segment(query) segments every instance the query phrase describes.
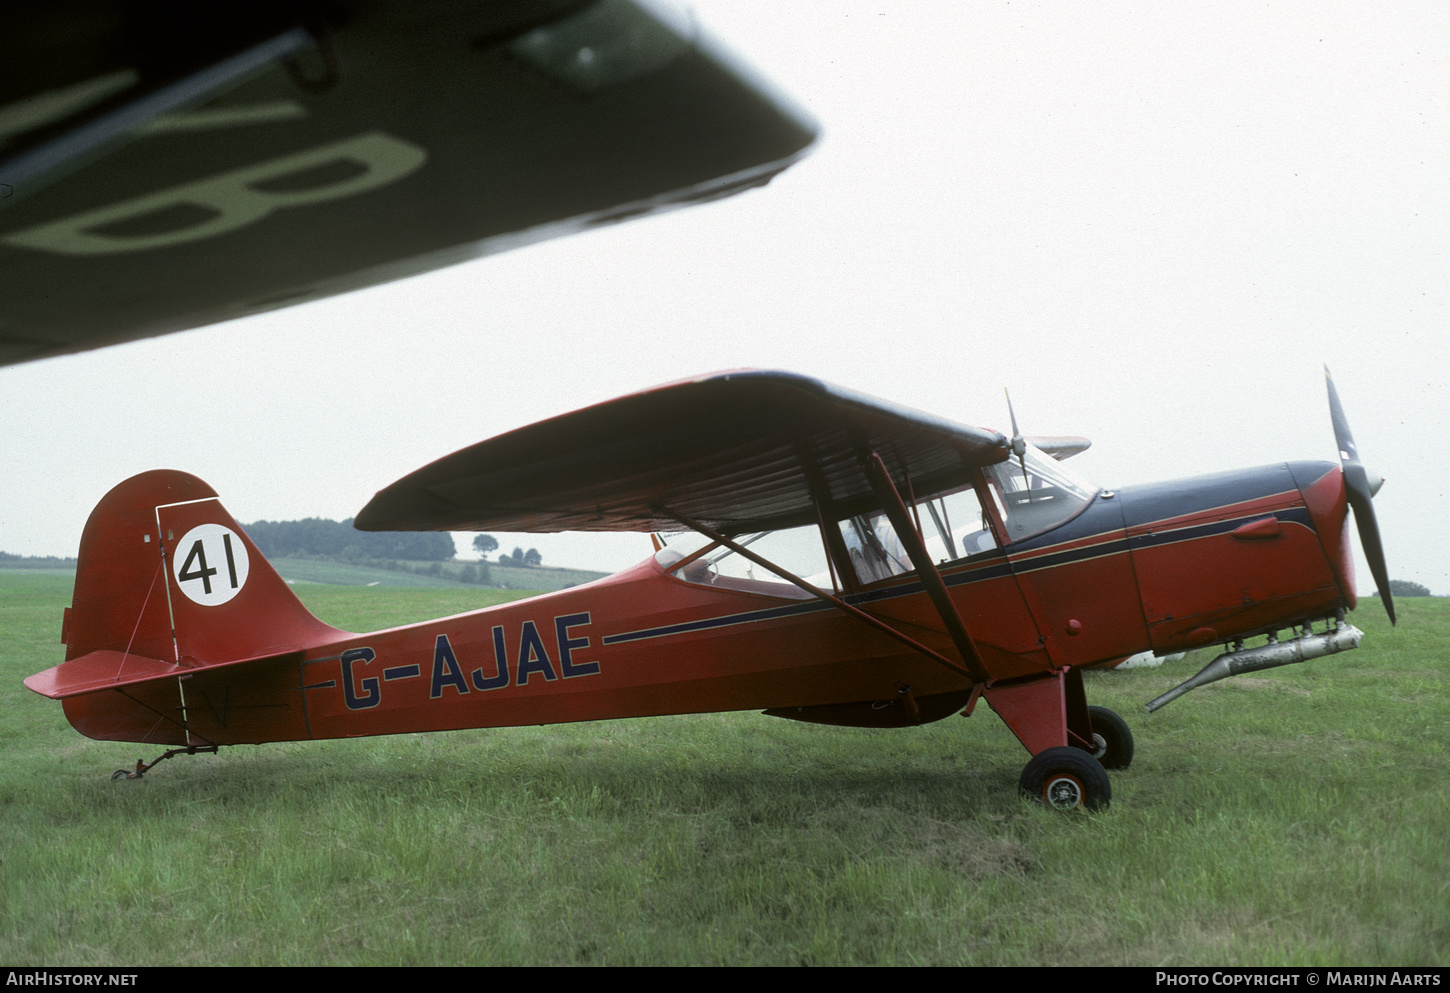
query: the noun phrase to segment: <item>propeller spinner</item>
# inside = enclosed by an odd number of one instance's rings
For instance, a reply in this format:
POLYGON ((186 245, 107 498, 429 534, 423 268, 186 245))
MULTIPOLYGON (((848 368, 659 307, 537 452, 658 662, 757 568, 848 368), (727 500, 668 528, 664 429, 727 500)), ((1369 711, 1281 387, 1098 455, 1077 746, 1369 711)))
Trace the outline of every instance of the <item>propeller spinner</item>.
POLYGON ((1358 451, 1344 413, 1332 378, 1326 365, 1325 370, 1331 416, 1340 457, 1347 498, 1353 512, 1361 544, 1381 599, 1392 624, 1396 621, 1383 546, 1372 505, 1372 498, 1382 482, 1382 478, 1367 471, 1360 461, 1358 451))

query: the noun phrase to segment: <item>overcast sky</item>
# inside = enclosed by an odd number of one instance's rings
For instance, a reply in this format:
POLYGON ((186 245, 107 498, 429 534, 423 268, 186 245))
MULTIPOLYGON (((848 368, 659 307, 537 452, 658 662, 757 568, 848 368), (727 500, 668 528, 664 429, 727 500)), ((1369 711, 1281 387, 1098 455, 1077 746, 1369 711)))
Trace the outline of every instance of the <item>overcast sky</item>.
MULTIPOLYGON (((682 377, 736 366, 795 370, 969 424, 1006 427, 1005 385, 1026 433, 1083 433, 1095 443, 1074 465, 1108 487, 1300 458, 1335 458, 1321 366, 1332 368, 1364 460, 1388 479, 1376 502, 1392 574, 1450 594, 1450 537, 1443 452, 1450 356, 1446 338, 1450 179, 1450 9, 1443 2, 1178 4, 723 0, 694 4, 700 23, 809 110, 824 128, 816 151, 764 189, 713 204, 546 243, 370 290, 193 332, 0 370, 0 551, 73 556, 88 511, 113 484, 147 468, 183 468, 209 481, 238 520, 352 517, 381 486, 455 449, 547 416, 682 377)), ((617 570, 649 554, 647 536, 499 536, 504 548, 538 546, 548 564, 617 570)))

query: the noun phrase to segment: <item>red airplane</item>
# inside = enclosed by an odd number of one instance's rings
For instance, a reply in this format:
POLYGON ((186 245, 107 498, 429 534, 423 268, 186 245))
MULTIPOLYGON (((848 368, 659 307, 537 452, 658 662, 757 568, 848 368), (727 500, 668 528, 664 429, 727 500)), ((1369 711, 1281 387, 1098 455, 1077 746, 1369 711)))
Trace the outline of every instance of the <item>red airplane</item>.
POLYGON ((1146 650, 1165 653, 1221 642, 1232 647, 1168 698, 1213 678, 1355 648, 1361 635, 1342 618, 1356 603, 1346 519, 1351 505, 1385 608, 1394 616, 1365 473, 1330 381, 1329 397, 1342 463, 1300 461, 1113 491, 1098 489, 1056 461, 1088 446, 1079 438, 1028 439, 950 422, 800 376, 748 370, 709 376, 631 395, 507 433, 435 462, 380 491, 355 520, 363 530, 639 531, 656 533, 656 554, 636 567, 590 584, 457 616, 361 635, 337 630, 310 615, 203 481, 178 471, 149 471, 117 485, 91 513, 81 544, 73 604, 64 614, 65 663, 25 680, 33 691, 61 700, 71 725, 92 738, 174 746, 156 761, 116 775, 136 777, 172 754, 214 751, 223 745, 752 709, 800 721, 868 727, 905 727, 970 713, 983 698, 1032 754, 1020 778, 1022 792, 1055 808, 1104 808, 1111 798, 1107 770, 1129 766, 1133 736, 1119 715, 1087 703, 1081 669, 1146 650), (1264 633, 1271 643, 1244 650, 1243 639, 1264 633))

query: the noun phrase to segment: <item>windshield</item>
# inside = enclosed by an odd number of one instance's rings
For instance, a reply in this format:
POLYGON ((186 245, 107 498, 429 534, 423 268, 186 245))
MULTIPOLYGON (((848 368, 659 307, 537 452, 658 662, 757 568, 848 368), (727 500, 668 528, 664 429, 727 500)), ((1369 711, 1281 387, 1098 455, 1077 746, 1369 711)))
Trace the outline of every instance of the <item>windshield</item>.
POLYGON ((1025 474, 1023 462, 1014 457, 984 469, 989 491, 1006 525, 1008 543, 1016 542, 1051 529, 1073 517, 1085 507, 1098 492, 1098 488, 1029 444, 1025 454, 1025 474))

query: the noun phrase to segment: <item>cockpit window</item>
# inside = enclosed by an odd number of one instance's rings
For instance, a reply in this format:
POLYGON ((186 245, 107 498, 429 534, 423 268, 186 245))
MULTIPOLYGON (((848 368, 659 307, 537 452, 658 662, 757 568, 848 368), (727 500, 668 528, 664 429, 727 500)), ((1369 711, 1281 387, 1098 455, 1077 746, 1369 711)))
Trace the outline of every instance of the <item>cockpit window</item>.
MULTIPOLYGON (((883 510, 846 517, 827 526, 838 529, 840 541, 825 542, 817 525, 734 536, 735 542, 820 589, 835 592, 859 586, 867 586, 915 571, 899 534, 883 510), (835 568, 827 558, 827 544, 835 548, 835 568)), ((1098 490, 1037 449, 1028 446, 1024 464, 1016 458, 985 468, 986 490, 1006 526, 1008 543, 1023 540, 1065 522, 1086 507, 1098 490)), ((809 598, 809 593, 745 556, 692 532, 657 535, 663 546, 655 558, 661 567, 686 582, 794 599, 809 598)), ((998 542, 973 486, 920 501, 909 511, 930 559, 939 565, 999 551, 998 542)))
POLYGON ((1006 525, 1008 543, 1016 542, 1051 529, 1078 514, 1096 495, 1098 488, 1082 479, 1062 464, 1029 445, 1025 455, 1025 472, 1023 462, 1015 458, 987 467, 984 471, 992 498, 1006 525))
POLYGON ((925 547, 933 560, 939 564, 964 558, 998 549, 997 542, 987 522, 974 489, 969 487, 961 491, 936 497, 918 504, 917 513, 920 519, 925 547))
POLYGON ((898 534, 883 511, 868 515, 859 515, 838 523, 857 579, 864 585, 912 571, 913 567, 898 534))
MULTIPOLYGON (((928 555, 938 565, 996 550, 998 545, 984 517, 975 491, 969 487, 955 493, 942 495, 918 502, 912 512, 928 555)), ((898 534, 883 511, 851 518, 838 522, 855 574, 862 586, 915 570, 898 534)))
MULTIPOLYGON (((662 567, 688 582, 796 599, 809 598, 809 593, 730 549, 710 542, 693 532, 658 535, 664 546, 654 557, 662 567), (704 553, 695 555, 702 547, 704 553)), ((736 542, 821 589, 836 592, 839 588, 829 567, 819 528, 810 526, 735 536, 736 542)))

